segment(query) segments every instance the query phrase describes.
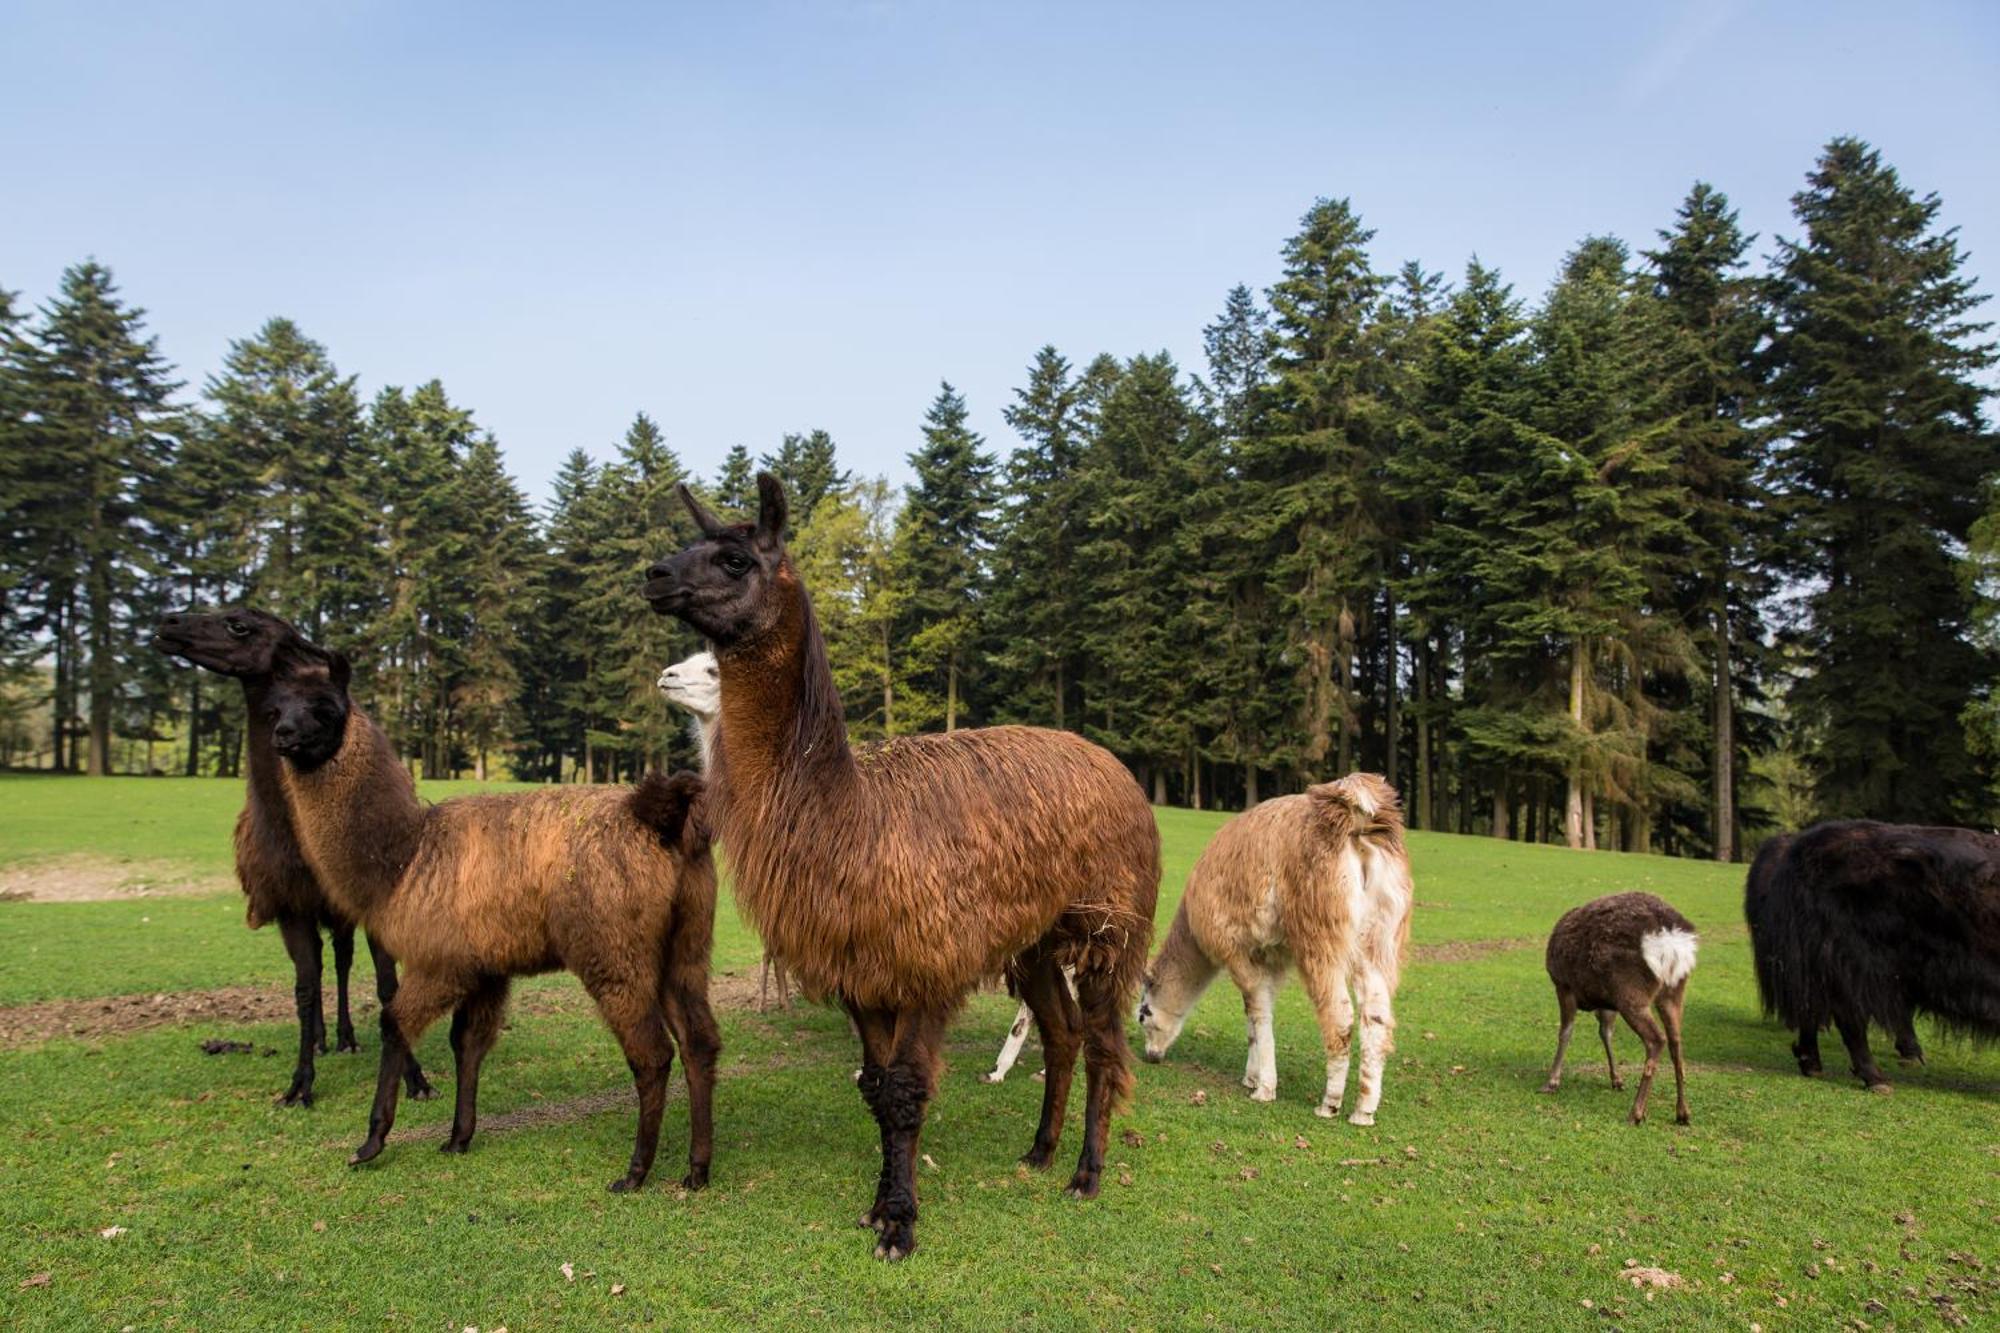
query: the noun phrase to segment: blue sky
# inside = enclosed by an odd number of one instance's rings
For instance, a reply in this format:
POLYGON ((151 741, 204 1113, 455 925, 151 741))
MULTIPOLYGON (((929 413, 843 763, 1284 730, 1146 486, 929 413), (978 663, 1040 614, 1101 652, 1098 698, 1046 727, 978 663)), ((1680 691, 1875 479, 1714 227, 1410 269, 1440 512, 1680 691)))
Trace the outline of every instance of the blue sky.
POLYGON ((1282 242, 1316 195, 1346 195, 1377 233, 1373 254, 1385 269, 1413 257, 1455 274, 1474 251, 1532 298, 1576 239, 1600 231, 1648 245, 1696 177, 1724 188, 1763 241, 1793 232, 1786 203, 1830 135, 1863 135, 1919 190, 1937 190, 1989 292, 2000 245, 2000 6, 1933 4, 1490 5, 1019 5, 898 3, 501 6, 8 3, 0 7, 0 285, 45 300, 66 264, 93 255, 111 266, 193 388, 269 315, 291 316, 369 391, 436 377, 494 433, 536 500, 570 448, 608 457, 635 410, 654 415, 687 465, 708 474, 734 441, 764 451, 786 430, 830 429, 850 467, 900 480, 940 377, 959 385, 995 447, 1014 443, 999 414, 1037 346, 1052 341, 1073 359, 1165 349, 1198 371, 1201 331, 1233 283, 1269 284, 1282 242))

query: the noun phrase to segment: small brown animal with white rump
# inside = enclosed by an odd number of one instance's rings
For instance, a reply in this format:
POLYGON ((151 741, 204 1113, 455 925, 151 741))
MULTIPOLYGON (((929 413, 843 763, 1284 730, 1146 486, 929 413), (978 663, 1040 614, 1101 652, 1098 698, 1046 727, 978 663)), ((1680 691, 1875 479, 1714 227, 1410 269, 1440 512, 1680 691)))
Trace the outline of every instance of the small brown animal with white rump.
POLYGON ((1249 1050, 1243 1082, 1257 1101, 1276 1099, 1276 1069, 1272 1022, 1273 997, 1288 964, 1295 963, 1317 1011, 1327 1058, 1327 1086, 1315 1114, 1331 1119, 1342 1108, 1355 1014, 1349 985, 1360 998, 1362 1052, 1358 1104, 1349 1120, 1356 1125, 1373 1125, 1395 1023, 1393 1008, 1413 897, 1398 794, 1380 775, 1359 773, 1265 802, 1225 823, 1197 861, 1168 935, 1146 976, 1139 1013, 1148 1061, 1158 1061, 1172 1045, 1192 1008, 1219 969, 1226 968, 1244 997, 1249 1050))
POLYGON ((273 745, 284 759, 282 786, 302 848, 328 895, 390 948, 404 965, 402 985, 382 1014, 383 1058, 367 1138, 350 1160, 356 1165, 378 1156, 393 1125, 403 1053, 438 1016, 455 1009, 450 1041, 457 1061, 456 1109, 445 1152, 464 1152, 474 1132, 479 1066, 500 1032, 511 977, 565 968, 577 974, 621 1044, 637 1088, 641 1113, 629 1170, 610 1187, 620 1193, 643 1185, 654 1159, 675 1042, 686 1063, 690 1110, 689 1189, 706 1185, 710 1165, 712 1092, 720 1037, 706 997, 716 884, 706 831, 689 814, 703 787, 694 774, 650 775, 636 787, 585 786, 455 799, 425 807, 382 732, 347 696, 348 664, 340 654, 311 650, 285 662, 271 696, 273 745))
POLYGON ((1623 1089, 1611 1043, 1614 1015, 1622 1015, 1645 1044, 1647 1056, 1629 1118, 1635 1126, 1646 1118, 1649 1093, 1663 1045, 1670 1050, 1676 1079, 1676 1123, 1690 1124, 1681 1041, 1681 1019, 1687 981, 1695 965, 1698 939, 1691 922, 1665 901, 1651 894, 1634 892, 1603 897, 1567 912, 1557 923, 1547 945, 1546 967, 1558 995, 1561 1022, 1556 1057, 1543 1093, 1555 1093, 1560 1087, 1565 1056, 1578 1008, 1596 1010, 1613 1089, 1623 1089), (1658 1012, 1657 1024, 1648 1009, 1658 1012))

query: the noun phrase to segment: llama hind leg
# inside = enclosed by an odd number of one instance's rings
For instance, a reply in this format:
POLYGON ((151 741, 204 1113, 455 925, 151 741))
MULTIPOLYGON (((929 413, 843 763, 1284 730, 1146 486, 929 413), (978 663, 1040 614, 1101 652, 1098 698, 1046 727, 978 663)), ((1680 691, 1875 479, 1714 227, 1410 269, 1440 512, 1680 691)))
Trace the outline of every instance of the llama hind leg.
POLYGON ((1361 1064, 1358 1087, 1358 1103, 1348 1122, 1360 1126, 1373 1125, 1382 1094, 1386 1057, 1393 1049, 1394 1015, 1392 994, 1386 977, 1378 970, 1364 965, 1359 986, 1361 1006, 1361 1064))
POLYGON ((1607 1062, 1610 1085, 1613 1090, 1622 1090, 1625 1085, 1619 1074, 1612 1038, 1618 1011, 1611 1009, 1601 1009, 1597 1011, 1601 1039, 1607 1062))
POLYGON ((382 1047, 375 1098, 370 1116, 367 1137, 350 1158, 349 1165, 361 1165, 379 1155, 394 1122, 400 1085, 406 1069, 413 1060, 411 1049, 430 1025, 462 1001, 471 988, 462 980, 413 971, 400 985, 392 1002, 384 1008, 381 1017, 382 1047))
POLYGON ((1336 963, 1314 961, 1302 961, 1301 976, 1309 996, 1315 1007, 1326 1053, 1326 1082, 1323 1097, 1314 1113, 1322 1118, 1334 1118, 1341 1109, 1351 1061, 1351 1041, 1354 1013, 1345 970, 1336 963))
POLYGON ((354 940, 355 928, 351 923, 341 922, 330 927, 335 964, 337 991, 337 1019, 335 1049, 336 1053, 357 1053, 360 1049, 351 1017, 349 995, 349 984, 354 952, 354 940))
POLYGON ((1650 1090, 1666 1040, 1659 1025, 1648 1012, 1645 998, 1629 998, 1621 1002, 1618 1011, 1639 1036, 1644 1044, 1646 1056, 1641 1073, 1635 1100, 1629 1115, 1630 1122, 1635 1125, 1643 1124, 1647 1114, 1650 1090))
POLYGON ((656 981, 649 977, 645 985, 627 985, 592 990, 602 1016, 618 1040, 634 1079, 640 1110, 633 1151, 627 1173, 608 1186, 613 1193, 634 1192, 644 1184, 655 1159, 673 1053, 656 981))
POLYGON ((1559 988, 1557 993, 1560 1017, 1557 1049, 1550 1073, 1541 1091, 1552 1094, 1558 1091, 1561 1085, 1567 1048, 1570 1041, 1579 1006, 1575 993, 1559 988))
POLYGON ((1685 1092, 1685 1071, 1681 1031, 1681 1022, 1685 996, 1685 978, 1682 983, 1663 993, 1656 1001, 1656 1009, 1663 1024, 1676 1079, 1676 1123, 1684 1125, 1692 1123, 1685 1092))
POLYGON ((1034 1021, 1033 1008, 1024 1001, 1020 1005, 1013 1023, 996 1059, 995 1066, 990 1072, 981 1075, 981 1081, 988 1083, 1002 1082, 1017 1060, 1028 1030, 1034 1021))
POLYGON ((721 1048, 719 1030, 708 1000, 708 962, 704 955, 697 966, 670 966, 662 997, 667 1023, 680 1049, 688 1086, 690 1128, 688 1173, 681 1181, 684 1188, 697 1191, 708 1184, 713 1150, 713 1097, 717 1061, 721 1048))
POLYGON ((1050 1165, 1060 1142, 1079 1049, 1083 1041, 1083 1017, 1073 992, 1053 958, 1044 952, 1023 964, 1017 986, 1035 1018, 1044 1052, 1045 1068, 1042 1111, 1033 1143, 1021 1162, 1037 1171, 1050 1165))
POLYGON ((497 1039, 503 1021, 510 986, 507 977, 493 977, 482 980, 455 1010, 450 1033, 450 1045, 455 1057, 455 1106, 452 1126, 440 1150, 447 1153, 466 1153, 475 1130, 478 1085, 483 1060, 497 1039))
POLYGON ((1835 1024, 1849 1054, 1852 1072, 1863 1081, 1869 1091, 1886 1093, 1892 1090, 1892 1086, 1874 1061, 1867 1034, 1867 1019, 1847 1012, 1835 1012, 1835 1024))
MULTIPOLYGON (((377 996, 382 1009, 386 1012, 398 992, 397 966, 393 957, 370 934, 368 943, 375 974, 377 996)), ((409 1053, 404 1070, 406 1093, 412 1100, 428 1100, 436 1096, 436 1092, 425 1077, 413 1049, 409 1053)))
POLYGON ((1113 978, 1103 972, 1079 972, 1077 978, 1078 998, 1082 1015, 1086 1089, 1085 1134, 1077 1169, 1065 1191, 1071 1198, 1094 1198, 1099 1191, 1108 1142, 1108 1126, 1113 1105, 1129 1096, 1133 1086, 1122 1012, 1123 999, 1113 978))

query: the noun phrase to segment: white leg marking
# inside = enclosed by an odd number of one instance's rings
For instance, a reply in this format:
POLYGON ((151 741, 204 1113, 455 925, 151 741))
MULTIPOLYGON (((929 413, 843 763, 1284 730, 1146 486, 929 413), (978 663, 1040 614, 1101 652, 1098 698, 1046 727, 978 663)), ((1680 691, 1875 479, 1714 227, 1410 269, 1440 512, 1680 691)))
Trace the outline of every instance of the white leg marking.
POLYGON ((1003 1080, 1017 1060, 1033 1018, 1032 1010, 1026 1003, 1022 1003, 1009 1033, 999 1053, 993 1070, 980 1076, 983 1082, 998 1083, 1003 1080))

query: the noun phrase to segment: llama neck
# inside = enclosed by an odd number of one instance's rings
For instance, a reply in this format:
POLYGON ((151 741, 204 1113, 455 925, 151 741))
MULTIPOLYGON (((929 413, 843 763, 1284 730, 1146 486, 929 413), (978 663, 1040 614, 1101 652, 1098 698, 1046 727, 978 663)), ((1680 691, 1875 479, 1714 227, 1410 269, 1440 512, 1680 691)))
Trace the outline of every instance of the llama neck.
POLYGON ((717 715, 693 714, 690 720, 690 730, 700 756, 701 770, 705 775, 713 770, 714 764, 717 730, 717 715))
POLYGON ((1194 937, 1184 902, 1177 911, 1150 972, 1149 1004, 1178 1028, 1218 972, 1217 964, 1206 955, 1194 937))
POLYGON ((300 844, 328 896, 347 912, 365 923, 386 901, 414 855, 426 814, 409 776, 375 722, 357 709, 350 712, 341 748, 331 760, 311 771, 301 771, 289 763, 282 763, 283 788, 300 844))
POLYGON ((245 740, 247 785, 252 805, 271 815, 281 816, 286 808, 281 779, 281 761, 271 743, 271 725, 265 711, 271 684, 269 677, 241 677, 246 717, 245 740))
POLYGON ((854 771, 854 760, 847 742, 843 710, 810 601, 787 559, 780 568, 779 589, 786 602, 777 625, 768 633, 718 653, 721 685, 720 734, 712 757, 720 783, 739 792, 757 792, 767 797, 794 787, 795 780, 809 776, 815 797, 823 800, 833 785, 854 771))

